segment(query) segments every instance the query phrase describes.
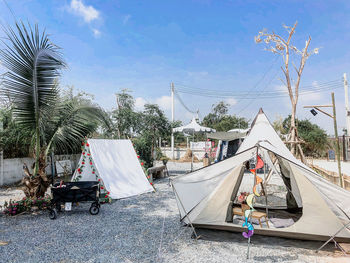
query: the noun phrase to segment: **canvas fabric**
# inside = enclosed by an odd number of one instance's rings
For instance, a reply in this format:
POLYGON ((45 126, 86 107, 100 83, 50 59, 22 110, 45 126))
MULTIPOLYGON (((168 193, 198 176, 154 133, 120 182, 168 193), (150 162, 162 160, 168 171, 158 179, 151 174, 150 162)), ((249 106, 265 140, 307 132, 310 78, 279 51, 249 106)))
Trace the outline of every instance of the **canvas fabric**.
MULTIPOLYGON (((256 155, 257 151, 266 156, 267 152, 272 152, 278 158, 282 173, 287 178, 294 198, 298 206, 302 208, 302 215, 299 220, 290 226, 283 228, 266 228, 256 227, 255 232, 259 234, 295 238, 315 240, 326 240, 342 228, 349 219, 350 209, 350 192, 343 189, 327 181, 293 156, 274 130, 263 112, 259 112, 249 133, 235 156, 218 163, 186 175, 177 178, 172 181, 182 221, 187 223, 192 222, 195 226, 236 231, 245 231, 241 226, 228 222, 228 209, 232 202, 232 197, 241 181, 243 164, 256 155)), ((350 242, 350 230, 345 228, 337 234, 336 238, 344 242, 350 242)))
MULTIPOLYGON (((143 171, 136 153, 130 140, 118 140, 96 139, 89 139, 88 142, 91 155, 94 166, 96 169, 95 174, 92 174, 92 170, 90 166, 86 166, 82 172, 80 181, 90 181, 99 178, 102 180, 106 190, 110 192, 109 196, 113 199, 120 199, 154 191, 143 171)), ((78 175, 76 171, 73 177, 73 180, 78 175)), ((79 163, 81 165, 82 156, 79 163)))

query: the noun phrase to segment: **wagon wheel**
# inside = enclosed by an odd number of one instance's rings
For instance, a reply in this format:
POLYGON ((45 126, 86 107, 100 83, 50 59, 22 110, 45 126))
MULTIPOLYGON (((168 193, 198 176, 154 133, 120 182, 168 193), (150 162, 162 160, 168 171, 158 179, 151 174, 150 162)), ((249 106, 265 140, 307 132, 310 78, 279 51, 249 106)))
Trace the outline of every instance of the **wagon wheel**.
POLYGON ((54 209, 50 209, 49 212, 49 218, 53 220, 57 218, 57 211, 54 207, 54 209))
POLYGON ((55 204, 57 205, 56 206, 57 212, 61 212, 62 210, 61 203, 59 202, 55 204))
POLYGON ((97 204, 93 203, 92 203, 90 208, 89 211, 91 215, 97 215, 99 212, 99 208, 97 204))

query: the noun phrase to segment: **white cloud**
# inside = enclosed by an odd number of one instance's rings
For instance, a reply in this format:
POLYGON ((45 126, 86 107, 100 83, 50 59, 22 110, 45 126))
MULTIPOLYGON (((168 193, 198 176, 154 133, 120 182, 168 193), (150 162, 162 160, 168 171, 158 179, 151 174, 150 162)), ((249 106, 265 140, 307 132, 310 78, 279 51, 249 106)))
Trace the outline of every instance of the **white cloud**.
POLYGON ((93 28, 92 30, 93 32, 94 37, 96 38, 100 37, 101 33, 98 29, 93 28))
POLYGON ((123 23, 124 25, 127 24, 131 17, 131 15, 129 14, 127 15, 125 15, 123 19, 123 23))
POLYGON ((315 93, 303 93, 299 95, 299 99, 301 103, 314 102, 322 100, 323 97, 321 93, 317 92, 313 92, 315 93))
POLYGON ((171 97, 169 96, 163 96, 161 97, 149 99, 146 99, 142 97, 139 97, 135 98, 135 109, 139 111, 141 111, 144 109, 144 105, 148 103, 153 103, 159 105, 160 108, 165 111, 170 110, 171 110, 171 97))
POLYGON ((161 109, 166 110, 170 110, 171 108, 172 103, 172 99, 171 96, 163 96, 159 98, 157 98, 155 99, 155 103, 159 105, 161 109))
POLYGON ((70 12, 74 14, 83 18, 86 23, 89 23, 99 18, 100 14, 100 12, 90 5, 89 6, 84 4, 82 0, 72 0, 69 7, 70 12))
POLYGON ((141 97, 137 97, 136 99, 135 97, 135 109, 138 111, 142 111, 144 109, 144 105, 148 102, 143 98, 141 97))
POLYGON ((229 106, 235 106, 233 105, 237 104, 237 100, 233 98, 228 98, 226 99, 225 100, 225 101, 228 105, 229 103, 229 106))

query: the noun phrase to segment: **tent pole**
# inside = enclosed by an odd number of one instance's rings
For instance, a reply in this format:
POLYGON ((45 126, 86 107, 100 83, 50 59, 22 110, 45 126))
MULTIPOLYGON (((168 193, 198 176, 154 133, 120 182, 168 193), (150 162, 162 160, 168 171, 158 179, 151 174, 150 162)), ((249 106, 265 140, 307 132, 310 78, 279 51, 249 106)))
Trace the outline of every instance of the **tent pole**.
POLYGON ((325 242, 321 247, 316 250, 316 254, 317 253, 323 248, 331 241, 333 240, 337 246, 341 249, 344 254, 347 255, 347 254, 344 250, 334 239, 335 236, 343 230, 343 229, 348 227, 349 225, 350 227, 350 222, 349 222, 340 229, 332 236, 331 235, 330 239, 325 242))
POLYGON ((194 128, 193 130, 193 140, 191 150, 191 173, 193 170, 193 158, 194 152, 193 151, 194 137, 194 128))
POLYGON ((186 215, 185 214, 185 218, 186 216, 192 229, 196 240, 197 240, 201 237, 199 236, 198 236, 192 223, 189 217, 187 212, 186 211, 180 198, 178 195, 176 190, 174 186, 172 185, 174 184, 171 184, 174 191, 178 199, 180 204, 186 215))
MULTIPOLYGON (((266 220, 268 217, 268 205, 267 190, 266 172, 266 160, 264 160, 264 192, 265 196, 266 212, 266 218, 267 216, 266 220)), ((265 154, 264 152, 264 156, 265 158, 265 154)), ((268 154, 267 151, 266 154, 268 154)))

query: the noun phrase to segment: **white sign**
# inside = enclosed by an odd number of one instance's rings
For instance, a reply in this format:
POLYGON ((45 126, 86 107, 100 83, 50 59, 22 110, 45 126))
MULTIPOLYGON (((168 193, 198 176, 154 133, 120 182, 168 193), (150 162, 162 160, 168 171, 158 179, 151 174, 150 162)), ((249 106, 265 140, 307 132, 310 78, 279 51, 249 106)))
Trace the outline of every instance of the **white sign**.
POLYGON ((206 141, 208 142, 204 141, 200 141, 202 142, 190 142, 190 149, 196 149, 200 150, 209 149, 211 146, 211 142, 209 141, 210 142, 206 141))
POLYGON ((66 202, 65 205, 65 211, 71 211, 72 203, 70 202, 66 202))
POLYGON ((57 175, 59 176, 63 176, 65 172, 70 175, 71 175, 72 171, 71 163, 70 160, 64 160, 60 161, 56 161, 56 167, 57 175))

